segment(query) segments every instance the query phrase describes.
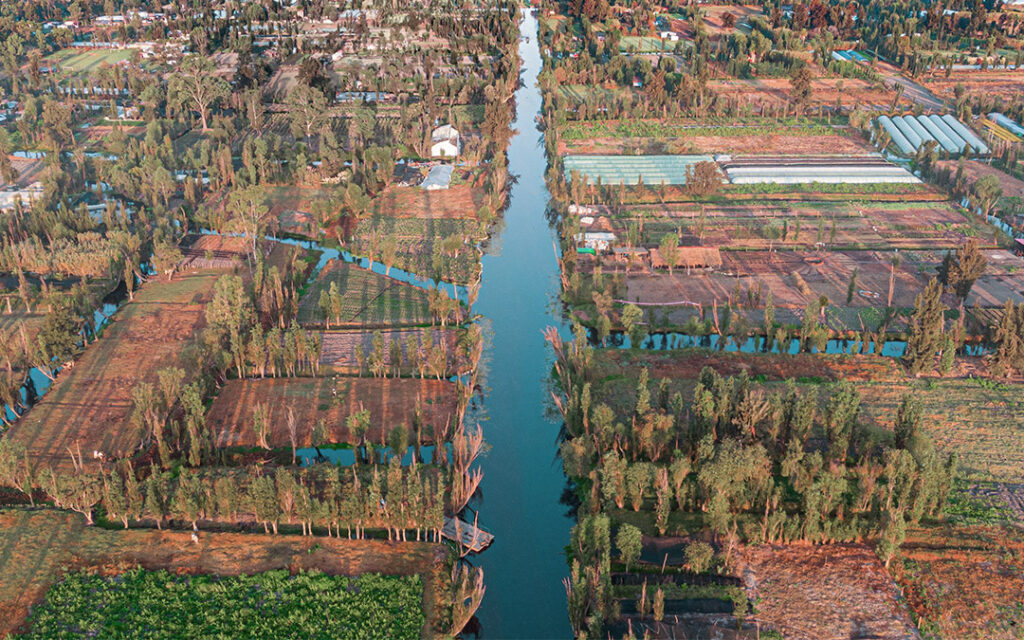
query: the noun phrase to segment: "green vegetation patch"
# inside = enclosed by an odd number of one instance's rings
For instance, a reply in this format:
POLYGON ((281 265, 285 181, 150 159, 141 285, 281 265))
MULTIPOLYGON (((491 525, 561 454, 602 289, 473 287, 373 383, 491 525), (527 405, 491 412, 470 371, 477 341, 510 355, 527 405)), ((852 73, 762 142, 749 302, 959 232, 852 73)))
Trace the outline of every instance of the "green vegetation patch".
POLYGON ((313 572, 291 575, 283 569, 245 577, 176 576, 167 572, 136 569, 110 578, 85 572, 72 574, 48 592, 44 601, 32 613, 26 638, 89 637, 123 638, 246 637, 361 638, 418 638, 426 620, 421 606, 423 586, 419 576, 385 576, 369 573, 353 578, 313 572))
POLYGON ((326 325, 329 318, 331 327, 352 326, 383 326, 424 324, 431 322, 430 297, 428 292, 366 269, 345 262, 337 262, 322 272, 300 301, 298 319, 303 324, 326 325), (330 319, 321 305, 321 293, 331 294, 332 286, 337 293, 335 297, 338 303, 329 311, 330 319))

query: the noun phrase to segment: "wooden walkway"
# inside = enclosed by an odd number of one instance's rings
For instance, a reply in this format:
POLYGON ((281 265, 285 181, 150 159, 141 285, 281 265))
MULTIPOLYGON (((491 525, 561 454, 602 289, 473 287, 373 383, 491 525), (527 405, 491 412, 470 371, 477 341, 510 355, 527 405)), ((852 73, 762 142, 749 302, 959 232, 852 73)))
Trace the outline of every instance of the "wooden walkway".
POLYGON ((455 542, 461 547, 473 553, 479 553, 488 547, 494 540, 494 536, 475 525, 456 518, 446 517, 441 532, 443 537, 455 542))

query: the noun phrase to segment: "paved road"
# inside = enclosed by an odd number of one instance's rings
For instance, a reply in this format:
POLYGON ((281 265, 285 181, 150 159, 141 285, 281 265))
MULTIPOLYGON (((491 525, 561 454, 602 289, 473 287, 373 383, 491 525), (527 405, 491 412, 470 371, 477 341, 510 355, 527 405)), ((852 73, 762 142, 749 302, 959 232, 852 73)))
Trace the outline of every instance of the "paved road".
POLYGON ((948 105, 925 87, 902 75, 897 67, 884 63, 879 62, 877 67, 882 76, 886 87, 892 88, 898 83, 903 85, 905 97, 927 109, 943 113, 949 111, 948 105))

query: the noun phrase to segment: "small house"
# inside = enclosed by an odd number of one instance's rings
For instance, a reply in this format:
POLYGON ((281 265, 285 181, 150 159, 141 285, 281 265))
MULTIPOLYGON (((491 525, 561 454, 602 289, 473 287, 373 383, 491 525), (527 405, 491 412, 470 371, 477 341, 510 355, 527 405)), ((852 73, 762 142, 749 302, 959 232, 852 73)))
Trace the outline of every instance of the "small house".
POLYGON ((578 246, 603 252, 609 251, 617 239, 616 234, 609 232, 586 232, 577 235, 575 238, 578 246))
POLYGON ((432 157, 457 157, 461 150, 461 141, 459 131, 449 124, 435 128, 431 135, 431 144, 430 153, 432 157))

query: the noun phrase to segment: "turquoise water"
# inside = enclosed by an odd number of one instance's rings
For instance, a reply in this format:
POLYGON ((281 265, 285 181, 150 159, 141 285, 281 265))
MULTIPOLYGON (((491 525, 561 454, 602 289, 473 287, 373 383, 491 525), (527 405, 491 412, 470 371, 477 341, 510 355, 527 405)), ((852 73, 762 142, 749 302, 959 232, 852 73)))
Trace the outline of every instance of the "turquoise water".
POLYGON ((489 450, 479 461, 485 473, 478 507, 481 526, 496 536, 493 546, 471 561, 484 569, 487 592, 478 615, 482 638, 571 638, 562 578, 569 574, 563 552, 572 523, 559 499, 567 483, 556 453, 560 422, 548 410, 550 398, 547 382, 553 359, 541 333, 547 325, 566 329, 558 296, 560 288, 554 244, 556 235, 544 215, 549 198, 544 181, 546 163, 542 135, 534 124, 541 107, 541 96, 535 82, 541 67, 536 20, 527 12, 520 31, 530 38, 520 42, 523 83, 516 94, 518 132, 509 147, 509 171, 516 177, 503 223, 485 249, 481 291, 473 311, 482 315, 485 344, 480 370, 484 406, 469 418, 479 418, 489 450))

